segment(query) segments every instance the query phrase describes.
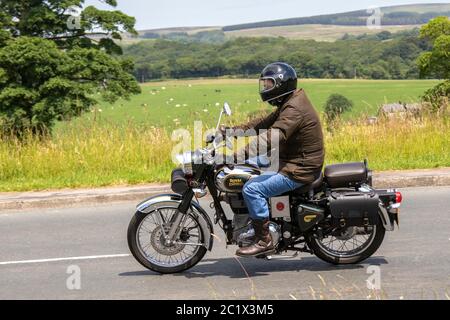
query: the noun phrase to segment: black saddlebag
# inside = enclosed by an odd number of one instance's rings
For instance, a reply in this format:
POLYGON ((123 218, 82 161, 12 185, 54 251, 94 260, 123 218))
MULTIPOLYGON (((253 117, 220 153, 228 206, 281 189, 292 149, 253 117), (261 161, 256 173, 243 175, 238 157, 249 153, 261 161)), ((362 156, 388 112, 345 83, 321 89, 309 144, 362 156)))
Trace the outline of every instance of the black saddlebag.
POLYGON ((375 193, 349 192, 332 192, 329 198, 329 203, 333 226, 343 228, 345 227, 356 226, 362 227, 377 224, 379 220, 379 196, 375 193))

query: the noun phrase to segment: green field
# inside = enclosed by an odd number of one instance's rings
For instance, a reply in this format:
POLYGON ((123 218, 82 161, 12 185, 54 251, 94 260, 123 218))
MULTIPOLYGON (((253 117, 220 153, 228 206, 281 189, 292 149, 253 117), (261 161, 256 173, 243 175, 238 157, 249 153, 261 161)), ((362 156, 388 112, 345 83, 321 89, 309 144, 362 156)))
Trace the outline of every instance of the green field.
MULTIPOLYGON (((114 104, 103 103, 92 111, 76 121, 82 123, 88 123, 94 120, 102 122, 115 123, 124 123, 129 122, 138 123, 171 129, 177 127, 191 126, 195 120, 200 120, 209 125, 213 125, 217 118, 220 108, 225 101, 229 102, 236 115, 231 119, 238 121, 245 118, 248 114, 258 111, 272 109, 269 105, 260 101, 257 80, 253 79, 244 80, 238 79, 209 79, 205 80, 186 80, 149 83, 142 85, 142 94, 133 97, 128 101, 119 101, 114 104)), ((348 119, 358 117, 362 115, 375 115, 380 105, 393 102, 415 102, 423 92, 439 82, 432 80, 379 81, 371 80, 300 80, 299 86, 304 88, 317 110, 321 112, 328 96, 334 93, 340 93, 352 100, 355 106, 350 113, 344 116, 348 119)), ((63 128, 65 124, 60 124, 57 128, 63 128)))

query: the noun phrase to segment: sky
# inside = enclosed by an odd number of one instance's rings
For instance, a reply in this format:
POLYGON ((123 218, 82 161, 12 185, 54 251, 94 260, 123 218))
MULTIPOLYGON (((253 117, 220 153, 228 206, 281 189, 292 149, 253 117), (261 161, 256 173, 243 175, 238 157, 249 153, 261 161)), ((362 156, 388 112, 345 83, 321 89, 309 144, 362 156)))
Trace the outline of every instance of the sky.
MULTIPOLYGON (((342 1, 328 0, 203 0, 117 0, 118 4, 117 9, 127 14, 136 17, 136 30, 190 26, 221 26, 244 23, 298 17, 335 13, 355 10, 366 9, 372 6, 378 7, 394 5, 421 3, 448 3, 448 1, 430 0, 417 0, 413 1, 407 0, 348 0, 342 1)), ((95 6, 104 9, 111 8, 98 0, 86 0, 86 4, 95 6)))

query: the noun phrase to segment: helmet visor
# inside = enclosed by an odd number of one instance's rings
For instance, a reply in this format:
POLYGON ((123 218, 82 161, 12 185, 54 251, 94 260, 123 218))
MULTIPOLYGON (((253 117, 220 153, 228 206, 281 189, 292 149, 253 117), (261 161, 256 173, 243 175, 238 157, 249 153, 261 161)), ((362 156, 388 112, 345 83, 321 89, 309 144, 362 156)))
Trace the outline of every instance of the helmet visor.
POLYGON ((275 80, 272 78, 261 78, 259 81, 259 88, 260 92, 262 92, 270 90, 274 88, 275 84, 275 80))

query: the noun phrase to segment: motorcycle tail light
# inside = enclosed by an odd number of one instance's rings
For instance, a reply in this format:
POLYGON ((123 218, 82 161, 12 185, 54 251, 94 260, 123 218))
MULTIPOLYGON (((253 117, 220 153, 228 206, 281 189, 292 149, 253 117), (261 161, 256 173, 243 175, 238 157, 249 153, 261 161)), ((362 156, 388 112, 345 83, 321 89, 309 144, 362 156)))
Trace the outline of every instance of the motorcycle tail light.
POLYGON ((395 194, 396 195, 395 202, 397 203, 401 203, 402 201, 402 195, 401 193, 397 191, 395 194))

